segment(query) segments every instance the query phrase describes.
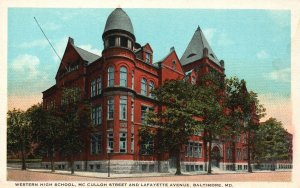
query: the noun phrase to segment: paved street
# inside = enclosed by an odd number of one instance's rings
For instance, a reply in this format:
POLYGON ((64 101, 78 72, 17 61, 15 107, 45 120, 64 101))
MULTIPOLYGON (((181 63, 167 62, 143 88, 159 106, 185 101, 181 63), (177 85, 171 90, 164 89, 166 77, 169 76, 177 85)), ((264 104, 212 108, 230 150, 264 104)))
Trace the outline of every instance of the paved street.
POLYGON ((217 174, 210 175, 202 174, 188 174, 180 176, 176 176, 172 174, 168 174, 166 173, 157 175, 153 173, 149 174, 132 174, 134 175, 126 174, 122 175, 118 174, 111 174, 111 178, 107 178, 107 173, 75 172, 75 175, 70 175, 69 172, 57 171, 56 173, 52 173, 48 171, 23 171, 16 169, 8 169, 7 172, 8 181, 127 181, 125 182, 132 181, 163 182, 185 181, 188 182, 241 182, 253 181, 257 181, 264 182, 262 181, 281 182, 287 182, 291 181, 291 172, 284 171, 270 172, 239 173, 217 174))

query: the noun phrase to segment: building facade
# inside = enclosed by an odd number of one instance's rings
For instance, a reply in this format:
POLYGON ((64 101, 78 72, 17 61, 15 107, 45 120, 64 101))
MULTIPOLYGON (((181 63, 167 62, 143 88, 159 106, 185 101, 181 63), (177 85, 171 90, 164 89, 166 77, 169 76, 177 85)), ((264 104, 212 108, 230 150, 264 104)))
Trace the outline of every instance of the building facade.
MULTIPOLYGON (((102 37, 104 48, 102 55, 89 52, 76 46, 73 39, 69 38, 60 66, 57 72, 55 85, 43 92, 43 103, 46 108, 57 106, 63 103, 62 98, 62 88, 75 87, 80 88, 80 98, 89 101, 92 107, 91 116, 93 128, 86 136, 86 148, 75 158, 75 170, 82 170, 106 172, 109 159, 112 171, 116 173, 151 172, 166 172, 175 167, 175 158, 170 154, 161 154, 154 151, 155 142, 139 143, 139 130, 145 122, 145 115, 147 111, 155 108, 155 101, 150 91, 164 83, 164 81, 172 79, 185 79, 197 85, 199 77, 204 74, 213 71, 225 75, 224 61, 217 58, 206 39, 200 27, 197 28, 183 55, 179 58, 174 48, 170 47, 170 51, 161 61, 153 62, 153 51, 150 44, 140 45, 136 40, 133 27, 130 18, 121 8, 117 8, 108 17, 102 37)), ((232 163, 232 152, 230 143, 215 140, 212 145, 212 151, 217 157, 213 159, 213 169, 231 170, 235 164, 237 170, 248 170, 246 141, 248 136, 243 134, 236 137, 236 150, 235 163, 232 163)), ((183 152, 181 162, 183 171, 207 171, 206 143, 202 139, 203 133, 191 137, 183 152)), ((55 157, 55 166, 59 169, 68 169, 68 161, 58 154, 55 157)), ((46 168, 50 168, 50 162, 45 158, 42 165, 46 168)))

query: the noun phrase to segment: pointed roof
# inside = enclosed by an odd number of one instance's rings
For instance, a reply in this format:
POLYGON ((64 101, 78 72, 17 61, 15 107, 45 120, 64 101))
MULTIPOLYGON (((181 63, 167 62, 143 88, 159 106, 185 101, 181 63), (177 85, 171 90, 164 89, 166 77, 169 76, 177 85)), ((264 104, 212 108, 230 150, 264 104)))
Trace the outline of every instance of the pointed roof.
POLYGON ((134 36, 134 31, 131 20, 130 19, 126 12, 121 8, 116 8, 108 17, 106 22, 105 27, 103 34, 109 31, 114 30, 122 30, 126 31, 130 33, 134 36))
POLYGON ((88 62, 88 64, 89 64, 95 61, 101 57, 95 54, 80 48, 74 45, 74 47, 75 49, 82 58, 84 60, 88 62))
POLYGON ((195 32, 182 57, 181 57, 180 61, 183 66, 193 62, 197 60, 202 59, 204 56, 203 52, 205 47, 208 51, 208 58, 214 62, 218 65, 221 66, 217 57, 212 50, 203 33, 199 26, 195 32))

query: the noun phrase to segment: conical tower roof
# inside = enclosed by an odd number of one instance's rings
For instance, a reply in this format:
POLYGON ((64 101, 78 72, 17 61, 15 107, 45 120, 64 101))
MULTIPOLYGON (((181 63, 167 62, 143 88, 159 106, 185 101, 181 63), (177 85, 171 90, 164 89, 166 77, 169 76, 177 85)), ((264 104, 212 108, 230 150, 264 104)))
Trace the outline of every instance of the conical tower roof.
POLYGON ((208 58, 217 64, 221 66, 217 57, 214 53, 206 39, 202 31, 199 26, 198 27, 193 36, 185 51, 180 60, 180 61, 183 66, 198 60, 203 58, 203 54, 204 48, 207 48, 208 52, 208 58))
POLYGON ((122 8, 117 8, 108 16, 103 34, 109 31, 116 30, 121 30, 126 31, 133 35, 134 37, 134 30, 132 24, 132 23, 129 17, 126 13, 122 8))

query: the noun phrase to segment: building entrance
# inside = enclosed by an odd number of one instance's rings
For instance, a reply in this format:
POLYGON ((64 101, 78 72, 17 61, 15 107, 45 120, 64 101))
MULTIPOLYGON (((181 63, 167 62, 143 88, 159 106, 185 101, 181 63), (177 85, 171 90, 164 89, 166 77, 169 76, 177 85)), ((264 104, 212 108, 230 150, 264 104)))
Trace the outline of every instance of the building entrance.
POLYGON ((212 158, 212 167, 216 167, 219 168, 220 166, 221 155, 220 154, 220 149, 216 146, 214 147, 213 147, 211 156, 212 158))

